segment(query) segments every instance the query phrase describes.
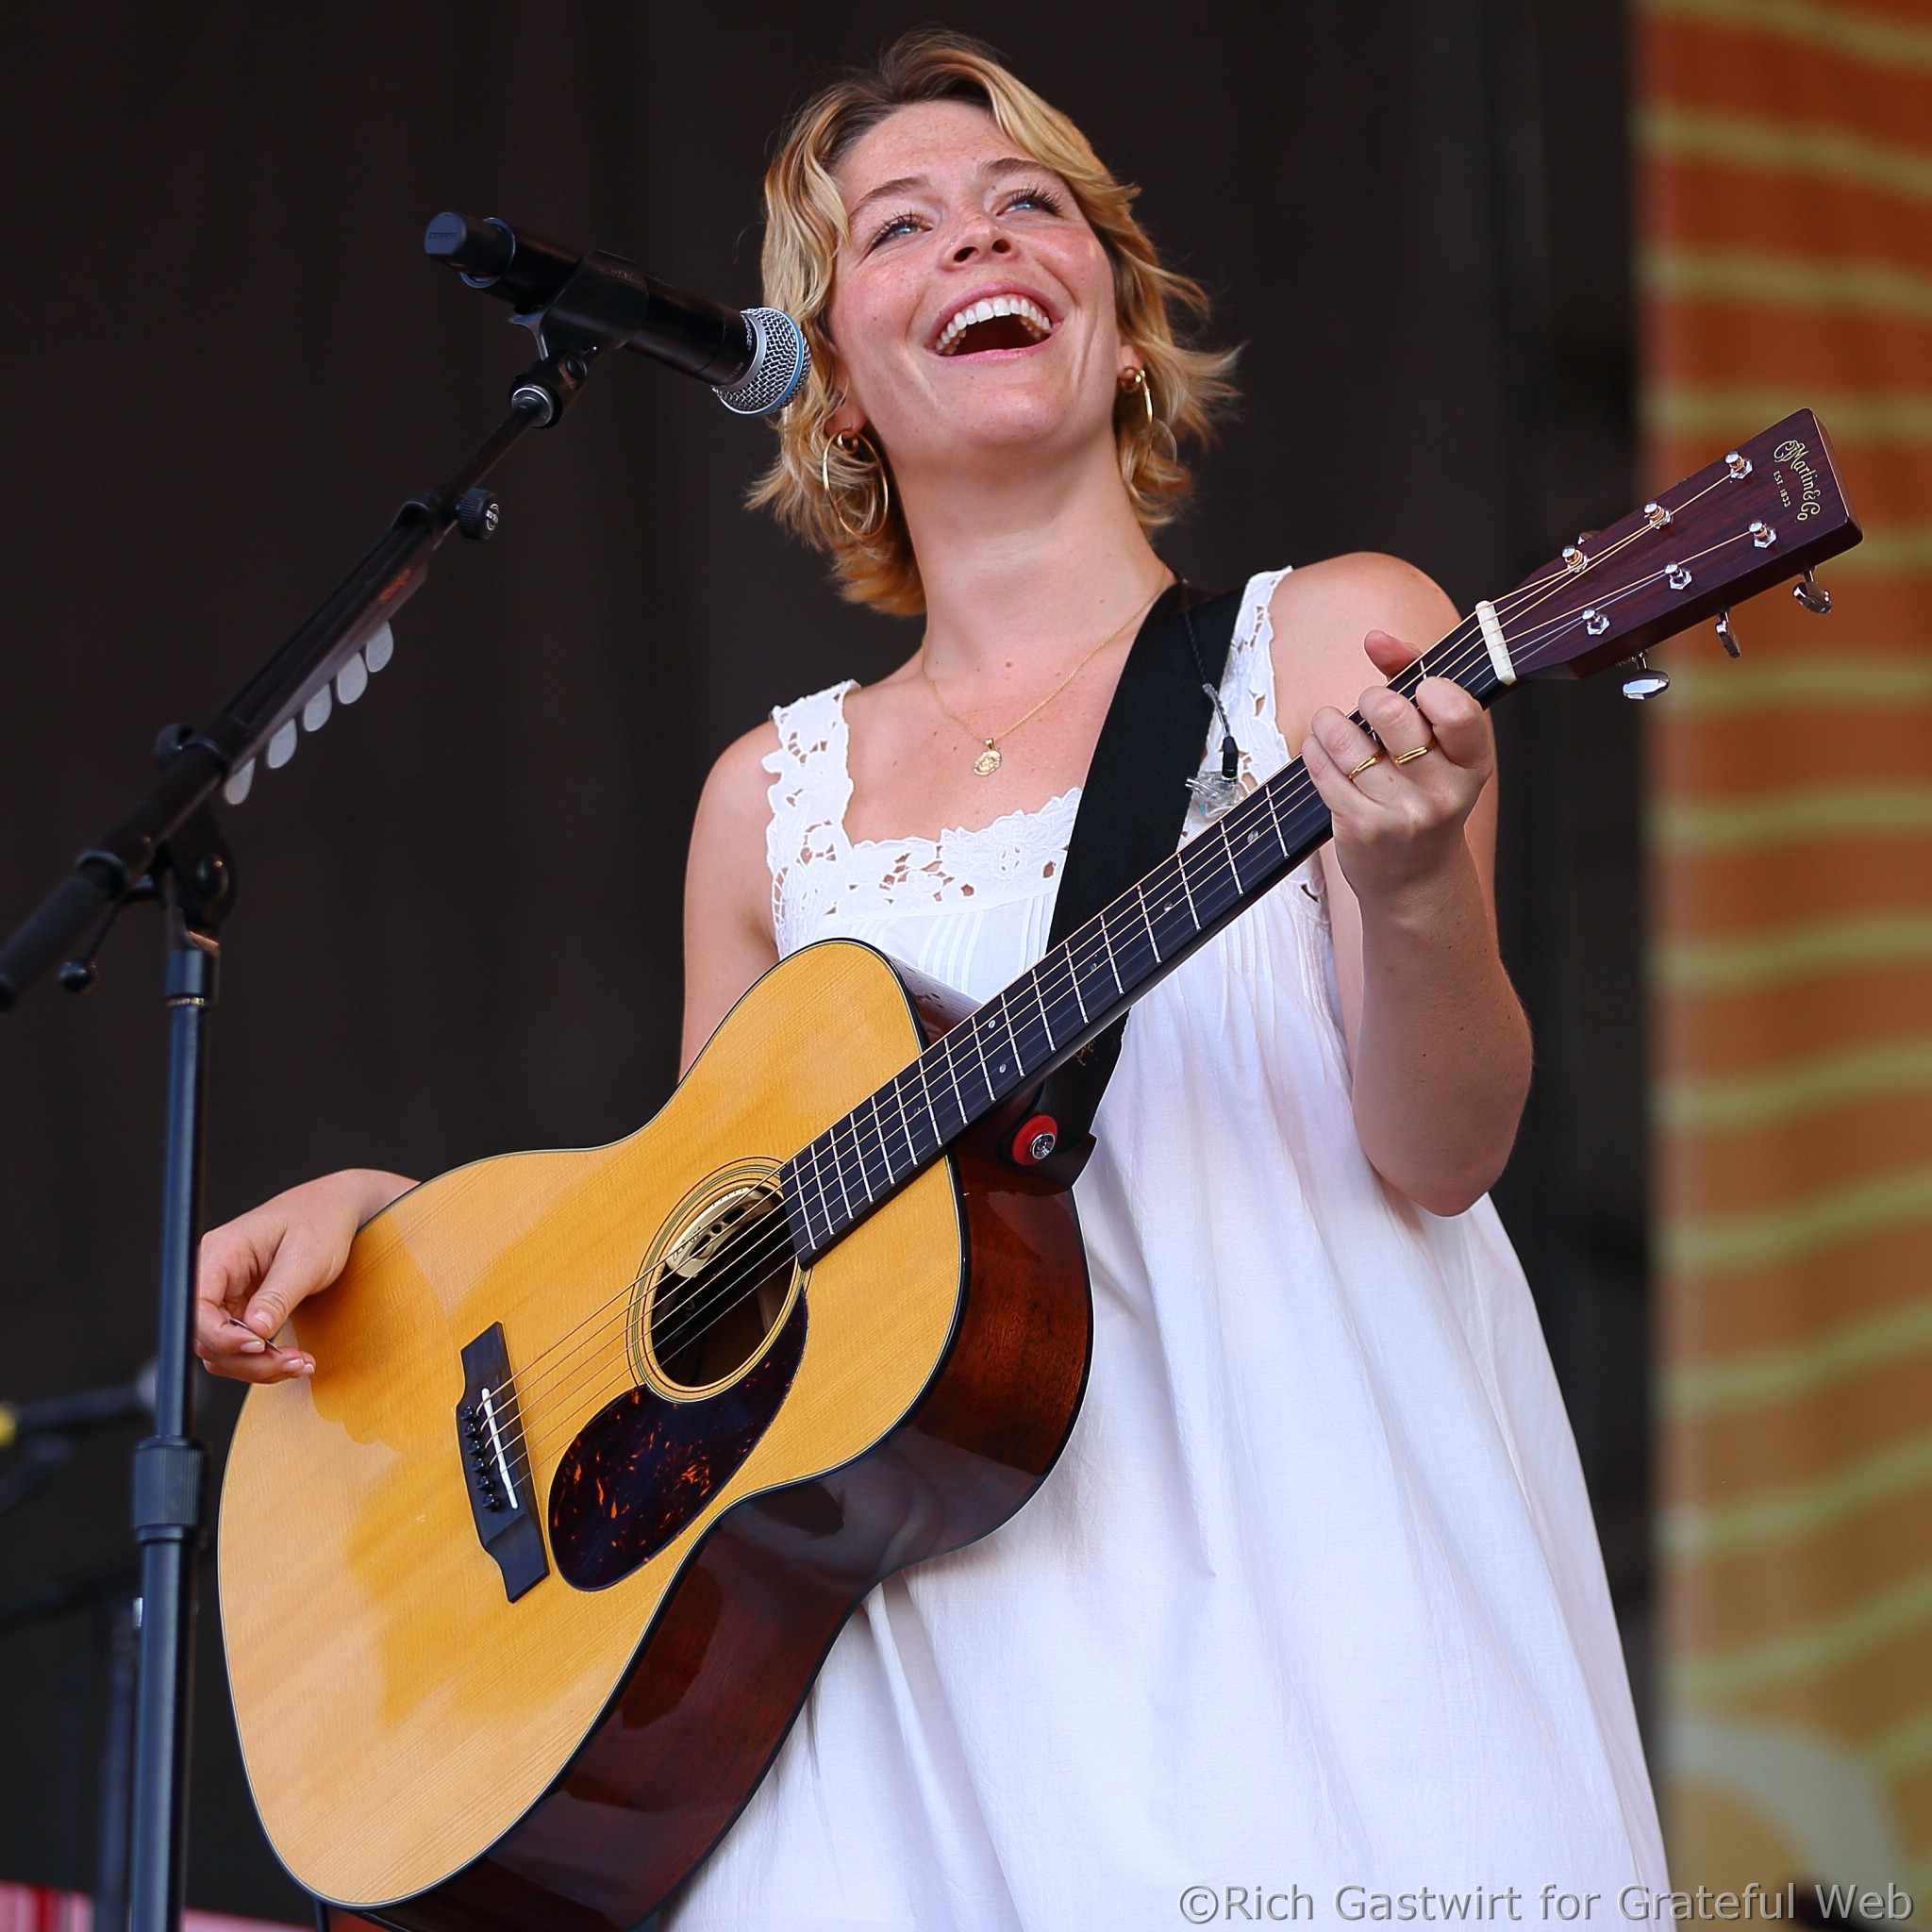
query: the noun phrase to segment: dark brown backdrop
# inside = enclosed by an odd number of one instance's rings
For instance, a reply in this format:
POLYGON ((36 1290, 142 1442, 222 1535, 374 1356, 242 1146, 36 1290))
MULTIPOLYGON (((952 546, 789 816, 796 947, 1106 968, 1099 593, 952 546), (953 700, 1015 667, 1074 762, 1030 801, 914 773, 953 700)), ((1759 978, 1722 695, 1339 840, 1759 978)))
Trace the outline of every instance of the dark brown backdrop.
MULTIPOLYGON (((124 3, 10 9, 0 38, 8 449, 0 510, 0 917, 9 920, 142 785, 154 727, 215 704, 381 525, 493 420, 523 338, 416 252, 425 219, 445 206, 502 213, 631 256, 668 279, 741 302, 756 297, 757 186, 772 126, 814 75, 918 18, 883 4, 692 9, 587 5, 159 9, 124 3)), ((404 621, 394 667, 231 820, 243 880, 217 1033, 208 1203, 217 1217, 332 1165, 374 1162, 421 1174, 508 1147, 604 1141, 644 1119, 673 1078, 681 843, 707 760, 776 700, 888 664, 915 634, 832 600, 816 563, 738 507, 766 442, 694 386, 631 359, 504 472, 505 533, 485 551, 455 544, 404 621)), ((950 20, 991 39, 1135 180, 1156 239, 1215 291, 1222 337, 1245 343, 1242 408, 1168 554, 1199 581, 1364 545, 1414 558, 1466 606, 1628 497, 1623 17, 1617 0, 1341 0, 1046 9, 975 0, 950 20)), ((1507 714, 1505 881, 1509 956, 1538 1020, 1543 1076, 1504 1202, 1537 1284, 1595 1490, 1622 1610, 1641 1654, 1644 1607, 1643 1332, 1633 741, 1611 689, 1527 692, 1507 714)), ((47 989, 0 1024, 0 1395, 33 1396, 125 1375, 149 1355, 160 1035, 153 916, 134 913, 84 1003, 47 989)), ((83 1618, 0 1631, 0 1876, 90 1877, 92 1632, 83 1618)), ((203 1649, 192 1899, 289 1916, 298 1910, 248 1811, 212 1640, 203 1649)), ((115 1560, 125 1548, 125 1434, 95 1440, 68 1477, 0 1524, 0 1598, 115 1560)), ((223 1441, 235 1402, 212 1391, 204 1418, 223 1441)))

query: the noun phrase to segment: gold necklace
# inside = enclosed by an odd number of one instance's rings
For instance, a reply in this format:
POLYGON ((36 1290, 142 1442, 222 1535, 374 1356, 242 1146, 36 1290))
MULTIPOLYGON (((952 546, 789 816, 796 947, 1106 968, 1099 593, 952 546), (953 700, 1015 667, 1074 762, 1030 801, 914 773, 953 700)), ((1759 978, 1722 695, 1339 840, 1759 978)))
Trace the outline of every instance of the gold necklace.
MULTIPOLYGON (((972 764, 975 774, 987 777, 996 773, 1004 759, 998 741, 1013 734, 1060 695, 1099 654, 1119 639, 1129 626, 1140 621, 1174 579, 1162 583, 1141 608, 1087 653, 1058 686, 1016 721, 994 735, 981 738, 983 747, 972 764)), ((926 666, 926 637, 923 637, 919 656, 919 670, 943 714, 971 737, 980 739, 980 735, 948 705, 926 666)))

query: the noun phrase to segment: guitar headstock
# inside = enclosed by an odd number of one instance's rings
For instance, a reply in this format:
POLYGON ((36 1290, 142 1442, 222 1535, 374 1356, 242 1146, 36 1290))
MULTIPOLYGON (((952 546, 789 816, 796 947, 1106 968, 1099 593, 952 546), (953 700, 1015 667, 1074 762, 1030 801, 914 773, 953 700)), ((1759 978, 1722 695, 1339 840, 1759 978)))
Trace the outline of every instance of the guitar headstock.
POLYGON ((1667 491, 1615 525, 1572 545, 1492 608, 1516 676, 1591 675, 1788 578, 1797 577, 1858 542, 1862 535, 1846 500, 1828 439, 1812 411, 1801 409, 1667 491))

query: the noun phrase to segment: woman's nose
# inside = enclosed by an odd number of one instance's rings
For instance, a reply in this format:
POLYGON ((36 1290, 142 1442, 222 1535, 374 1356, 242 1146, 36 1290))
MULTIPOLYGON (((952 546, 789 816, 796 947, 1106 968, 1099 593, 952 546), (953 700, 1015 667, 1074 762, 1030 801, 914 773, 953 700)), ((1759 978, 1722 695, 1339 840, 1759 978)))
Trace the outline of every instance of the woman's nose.
POLYGON ((964 225, 961 237, 951 254, 955 264, 964 264, 981 254, 999 256, 1012 252, 1012 242, 991 217, 980 216, 964 225))

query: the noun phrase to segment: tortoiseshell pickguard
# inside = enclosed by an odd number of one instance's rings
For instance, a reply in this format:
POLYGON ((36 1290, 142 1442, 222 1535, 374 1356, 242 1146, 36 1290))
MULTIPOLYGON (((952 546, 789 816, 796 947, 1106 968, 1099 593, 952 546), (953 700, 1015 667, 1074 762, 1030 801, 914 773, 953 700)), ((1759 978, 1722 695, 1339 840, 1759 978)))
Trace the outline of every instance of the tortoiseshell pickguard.
POLYGON ((795 1376, 806 1336, 806 1305, 802 1293, 761 1359, 739 1381, 709 1399, 673 1403, 647 1388, 635 1388, 606 1406, 579 1433, 562 1458, 550 1490, 548 1515, 551 1552, 559 1574, 577 1590, 597 1590, 619 1582, 671 1541, 743 1463, 781 1407, 795 1376))

